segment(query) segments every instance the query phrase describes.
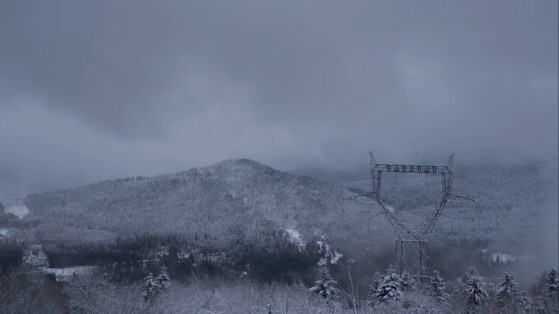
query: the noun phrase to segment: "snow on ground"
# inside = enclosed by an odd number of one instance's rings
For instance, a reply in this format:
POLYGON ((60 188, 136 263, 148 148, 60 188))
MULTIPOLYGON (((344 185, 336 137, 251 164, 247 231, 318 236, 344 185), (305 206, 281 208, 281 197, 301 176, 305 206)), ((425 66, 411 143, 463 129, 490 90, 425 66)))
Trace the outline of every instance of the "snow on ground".
POLYGON ((3 237, 8 237, 9 235, 9 230, 4 228, 0 228, 0 238, 3 237))
POLYGON ((500 263, 504 264, 517 261, 518 259, 518 257, 516 256, 504 253, 493 253, 491 256, 491 262, 496 263, 500 263))
POLYGON ((338 252, 336 250, 331 258, 331 263, 335 265, 343 256, 344 255, 338 252))
POLYGON ((520 260, 526 260, 526 258, 522 256, 517 256, 512 254, 506 253, 502 253, 498 252, 494 253, 491 252, 487 249, 483 249, 479 251, 484 255, 482 257, 484 261, 485 259, 488 263, 499 264, 506 264, 510 263, 517 262, 520 260))
POLYGON ((27 206, 23 205, 11 205, 13 206, 8 206, 5 210, 6 213, 10 213, 13 214, 19 218, 22 218, 29 214, 29 210, 27 206))
POLYGON ((44 267, 46 268, 48 265, 48 259, 42 248, 42 244, 32 244, 29 249, 25 253, 23 259, 23 263, 28 266, 35 268, 44 267))
POLYGON ((344 255, 340 253, 337 251, 335 249, 333 254, 332 252, 329 244, 324 241, 317 241, 317 245, 319 249, 319 252, 323 252, 325 256, 321 258, 317 264, 317 265, 321 266, 325 266, 329 263, 334 265, 338 263, 343 256, 344 255))
POLYGON ((70 280, 75 274, 76 276, 83 275, 87 275, 92 273, 98 266, 74 266, 76 267, 58 268, 44 268, 42 272, 46 275, 54 275, 57 281, 61 282, 65 282, 70 280))
POLYGON ((303 240, 301 235, 296 229, 288 228, 286 230, 288 237, 289 242, 296 245, 297 246, 299 250, 303 250, 306 246, 306 242, 303 240))

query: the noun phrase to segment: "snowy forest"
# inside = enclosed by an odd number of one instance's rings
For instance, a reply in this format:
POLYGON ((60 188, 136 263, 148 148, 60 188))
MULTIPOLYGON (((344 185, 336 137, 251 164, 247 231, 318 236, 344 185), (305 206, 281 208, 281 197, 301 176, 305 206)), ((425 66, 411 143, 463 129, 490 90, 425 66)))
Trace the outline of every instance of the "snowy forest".
POLYGON ((558 314, 559 308, 559 2, 555 0, 134 0, 0 0, 0 314, 149 314, 154 313, 236 314, 339 313, 558 314))
MULTIPOLYGON (((235 159, 174 174, 104 181, 83 187, 28 195, 20 207, 28 208, 29 214, 16 216, 12 206, 4 206, 1 220, 2 278, 0 312, 33 312, 46 307, 51 312, 80 312, 89 313, 120 312, 200 312, 293 313, 312 312, 403 313, 432 312, 551 313, 559 309, 558 272, 545 261, 554 259, 547 243, 540 241, 556 237, 553 221, 558 215, 550 207, 556 199, 554 191, 545 188, 556 185, 556 177, 547 170, 554 165, 548 162, 498 169, 456 169, 455 186, 463 194, 477 197, 476 202, 449 202, 429 242, 429 278, 420 278, 398 268, 394 258, 394 236, 378 205, 368 197, 357 197, 370 187, 370 181, 329 182, 277 170, 252 160, 235 159), (527 215, 542 218, 527 223, 527 215)), ((417 223, 440 198, 440 179, 432 175, 385 178, 385 199, 397 209, 395 213, 405 223, 417 223)))

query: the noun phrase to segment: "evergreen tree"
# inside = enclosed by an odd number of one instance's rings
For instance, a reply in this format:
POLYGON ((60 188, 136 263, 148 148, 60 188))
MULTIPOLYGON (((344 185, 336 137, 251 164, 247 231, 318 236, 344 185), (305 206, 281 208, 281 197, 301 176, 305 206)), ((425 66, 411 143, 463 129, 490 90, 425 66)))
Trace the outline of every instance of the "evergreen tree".
POLYGON ((431 295, 432 297, 436 299, 439 304, 447 304, 449 295, 446 291, 446 286, 444 280, 439 272, 440 271, 434 270, 433 272, 433 276, 430 277, 431 295))
POLYGON ((511 311, 515 311, 520 309, 522 301, 520 291, 519 293, 518 285, 514 277, 511 273, 507 271, 503 276, 500 284, 498 285, 496 297, 498 307, 504 310, 511 311))
POLYGON ((464 292, 466 301, 466 305, 469 312, 476 312, 488 298, 488 294, 485 288, 485 283, 482 277, 477 274, 476 270, 472 267, 469 271, 465 276, 464 288, 464 292))
POLYGON ((534 307, 534 311, 537 313, 546 313, 547 303, 544 297, 540 295, 541 296, 538 296, 537 300, 535 303, 534 307))
POLYGON ((310 288, 310 291, 316 293, 326 299, 330 300, 338 298, 340 291, 337 287, 336 289, 337 282, 333 279, 327 266, 328 265, 323 265, 319 267, 319 277, 315 282, 314 286, 310 288))
POLYGON ((167 291, 170 286, 170 277, 167 272, 166 266, 162 266, 160 274, 155 278, 156 287, 161 291, 159 292, 167 291))
POLYGON ((393 267, 390 267, 387 272, 387 273, 382 279, 375 293, 375 299, 381 302, 385 302, 393 300, 399 300, 403 295, 401 281, 401 279, 393 267))
POLYGON ((556 313, 559 313, 559 280, 558 273, 556 269, 552 268, 547 274, 546 283, 547 290, 548 306, 550 310, 556 313))
POLYGON ((477 271, 475 267, 470 267, 467 272, 466 272, 462 278, 462 281, 464 284, 468 282, 472 276, 476 276, 477 275, 477 271))
POLYGON ((410 291, 415 286, 416 282, 415 278, 409 274, 410 273, 406 270, 405 269, 402 273, 401 277, 400 275, 401 283, 401 287, 403 292, 410 291))
POLYGON ((382 281, 383 277, 379 272, 375 272, 375 273, 373 276, 372 283, 370 287, 370 291, 373 293, 376 292, 382 281))
POLYGON ((157 285, 154 277, 152 273, 149 273, 147 277, 144 278, 143 291, 143 295, 144 299, 147 303, 151 303, 153 300, 155 296, 157 289, 157 285))
POLYGON ((163 292, 167 290, 170 286, 170 278, 168 274, 165 265, 161 269, 160 274, 156 277, 153 276, 153 273, 149 273, 147 277, 144 280, 143 288, 143 292, 144 300, 148 303, 153 302, 156 297, 163 292))
POLYGON ((3 204, 0 202, 0 214, 4 213, 5 211, 3 204))
POLYGON ((556 269, 552 268, 548 273, 547 278, 547 290, 548 296, 552 296, 559 297, 559 280, 558 273, 556 269))
POLYGON ((524 312, 528 313, 531 311, 532 303, 530 299, 526 294, 525 292, 521 291, 520 296, 520 307, 524 312))
POLYGON ((375 272, 373 276, 372 283, 369 287, 369 299, 368 304, 372 306, 375 303, 376 299, 376 292, 380 285, 382 281, 383 277, 379 272, 375 272))

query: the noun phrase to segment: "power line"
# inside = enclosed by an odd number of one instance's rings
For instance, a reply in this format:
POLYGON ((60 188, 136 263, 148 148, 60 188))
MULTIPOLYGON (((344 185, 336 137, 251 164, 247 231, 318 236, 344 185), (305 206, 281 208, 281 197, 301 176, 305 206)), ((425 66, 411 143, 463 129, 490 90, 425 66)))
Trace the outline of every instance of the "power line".
POLYGON ((507 171, 516 169, 529 167, 535 165, 544 163, 558 160, 559 158, 554 158, 552 159, 544 160, 523 165, 506 168, 497 169, 492 171, 486 172, 484 173, 486 174, 490 174, 496 172, 507 171))
POLYGON ((559 170, 559 168, 555 169, 553 169, 542 171, 540 169, 539 173, 540 173, 555 172, 559 170))
MULTIPOLYGON (((545 160, 519 166, 498 169, 486 172, 483 172, 483 174, 489 174, 517 169, 526 168, 535 165, 539 164, 556 160, 558 160, 558 158, 554 158, 554 159, 545 160)), ((404 182, 408 181, 423 181, 423 179, 419 178, 415 179, 403 179, 404 182)), ((550 169, 552 170, 540 171, 540 173, 558 171, 559 169, 550 169)), ((413 185, 417 183, 399 183, 397 184, 393 184, 396 185, 413 185)), ((468 180, 468 182, 474 182, 478 180, 482 180, 486 178, 479 178, 481 179, 473 180, 468 180)), ((440 182, 429 182, 429 184, 437 184, 440 182)))
POLYGON ((516 193, 513 194, 515 195, 519 195, 532 194, 540 192, 547 191, 551 190, 558 189, 558 187, 551 187, 542 189, 527 191, 523 191, 516 193))
MULTIPOLYGON (((544 163, 559 160, 559 158, 553 158, 551 159, 543 160, 526 164, 506 168, 502 168, 484 172, 481 174, 490 174, 525 168, 544 163)), ((486 178, 481 178, 473 180, 466 179, 463 181, 471 182, 475 182, 483 180, 486 180, 486 178)), ((415 185, 415 183, 400 183, 394 185, 415 185)), ((411 181, 418 180, 424 181, 420 178, 415 179, 402 179, 405 181, 411 181)), ((554 169, 546 171, 540 171, 545 172, 558 171, 559 169, 554 169)), ((456 178, 455 176, 454 181, 461 181, 462 179, 460 177, 456 178)), ((434 181, 427 184, 437 184, 440 182, 434 182, 434 181)), ((368 182, 370 180, 361 180, 368 182)))
POLYGON ((520 236, 524 237, 529 236, 558 236, 559 234, 559 233, 535 233, 527 232, 525 233, 507 233, 507 235, 512 236, 520 236))
POLYGON ((433 133, 429 135, 425 135, 420 137, 416 137, 415 140, 418 140, 426 138, 430 138, 434 136, 437 136, 441 134, 448 134, 449 131, 454 131, 457 127, 459 128, 473 124, 483 121, 491 119, 504 114, 510 112, 518 110, 522 108, 526 105, 532 104, 539 101, 539 100, 544 99, 549 96, 557 94, 557 91, 551 93, 543 95, 531 100, 520 104, 511 108, 489 115, 487 115, 479 119, 473 120, 469 122, 463 123, 457 126, 452 126, 454 127, 439 132, 433 133))
MULTIPOLYGON (((546 98, 549 96, 555 95, 559 92, 555 91, 554 92, 538 96, 537 98, 520 103, 515 106, 511 108, 488 115, 483 116, 478 119, 471 120, 461 124, 452 126, 453 127, 436 132, 419 136, 412 139, 412 141, 418 141, 427 139, 431 139, 438 136, 442 134, 449 134, 450 132, 454 132, 457 128, 461 128, 469 125, 476 124, 483 121, 489 120, 502 115, 506 113, 518 110, 525 107, 526 105, 530 105, 546 98)), ((390 147, 397 147, 395 146, 387 146, 390 147)))
POLYGON ((553 214, 559 214, 559 212, 537 212, 535 213, 528 213, 528 215, 538 215, 542 214, 540 215, 553 214))
MULTIPOLYGON (((548 162, 559 160, 558 158, 554 158, 552 159, 544 160, 518 166, 515 166, 511 167, 492 170, 490 171, 482 172, 482 174, 492 174, 502 172, 504 172, 517 169, 527 168, 536 165, 548 162)), ((463 181, 469 183, 473 182, 477 182, 487 180, 487 178, 480 178, 472 180, 466 179, 463 181)), ((455 178, 455 181, 461 181, 461 179, 459 178, 455 178)), ((558 169, 554 169, 555 172, 558 169)))
POLYGON ((508 228, 513 229, 534 228, 546 227, 559 226, 559 224, 543 224, 539 225, 530 225, 514 227, 510 227, 508 228))
MULTIPOLYGON (((551 159, 543 160, 526 164, 506 168, 502 168, 484 172, 481 173, 483 174, 492 174, 492 173, 508 171, 512 170, 525 168, 544 163, 559 160, 559 158, 553 158, 551 159)), ((554 169, 551 171, 556 171, 559 169, 554 169)), ((455 178, 455 180, 459 179, 460 178, 455 178)), ((470 182, 473 180, 469 180, 470 182)))

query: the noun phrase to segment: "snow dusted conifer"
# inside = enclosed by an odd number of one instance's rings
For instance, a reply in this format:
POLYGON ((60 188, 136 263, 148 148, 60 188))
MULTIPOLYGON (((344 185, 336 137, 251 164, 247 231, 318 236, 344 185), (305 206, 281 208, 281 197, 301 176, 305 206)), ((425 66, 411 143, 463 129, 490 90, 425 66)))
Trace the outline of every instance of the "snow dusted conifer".
POLYGON ((150 272, 147 277, 144 278, 143 291, 143 296, 145 301, 149 303, 152 302, 155 296, 157 288, 157 285, 154 277, 152 273, 150 272))
POLYGON ((389 267, 386 275, 382 279, 375 293, 375 299, 381 302, 386 302, 394 300, 399 300, 403 296, 401 282, 401 278, 393 267, 389 267))
POLYGON ((368 303, 371 307, 375 304, 376 300, 376 293, 382 281, 383 277, 379 272, 375 272, 373 276, 371 285, 369 287, 369 298, 368 303))
POLYGON ((373 276, 373 281, 371 287, 372 288, 376 291, 382 281, 383 277, 379 272, 375 272, 375 274, 373 276))
POLYGON ((518 288, 518 285, 513 275, 508 271, 504 273, 504 274, 499 285, 498 285, 496 297, 498 307, 503 309, 504 308, 511 311, 515 311, 521 307, 522 300, 521 299, 521 295, 518 288))
POLYGON ((524 291, 522 291, 521 290, 519 299, 520 305, 520 310, 521 308, 524 312, 529 313, 531 310, 532 305, 532 301, 530 299, 524 291))
POLYGON ((467 272, 466 272, 462 278, 462 281, 465 285, 467 283, 472 276, 476 276, 477 275, 477 271, 475 267, 470 267, 467 272))
POLYGON ((373 276, 372 283, 370 286, 371 295, 373 295, 376 291, 380 285, 382 281, 383 277, 379 272, 375 272, 375 273, 373 276))
POLYGON ((465 276, 464 288, 464 292, 466 301, 466 305, 469 312, 476 312, 488 298, 488 294, 485 288, 485 283, 482 277, 478 275, 476 270, 472 267, 469 271, 465 276))
POLYGON ((401 288, 403 292, 409 291, 410 290, 415 286, 416 282, 415 278, 409 274, 410 273, 406 270, 405 269, 402 273, 401 277, 400 275, 401 284, 401 288))
POLYGON ((167 268, 163 266, 160 273, 156 278, 155 280, 157 287, 160 291, 160 292, 167 291, 170 286, 170 276, 168 275, 167 268))
POLYGON ((315 282, 314 286, 310 288, 310 291, 316 293, 324 298, 329 300, 336 299, 340 293, 340 289, 336 288, 337 282, 333 279, 327 266, 328 265, 319 266, 319 277, 315 282))
POLYGON ((144 299, 147 303, 151 303, 159 294, 167 290, 170 286, 170 278, 168 274, 165 265, 161 269, 160 274, 156 277, 154 277, 153 273, 149 273, 147 277, 144 279, 143 292, 144 299))
POLYGON ((548 306, 552 312, 559 313, 559 276, 557 271, 554 267, 547 273, 546 284, 547 290, 548 306))
POLYGON ((440 304, 447 304, 449 295, 446 291, 446 286, 444 280, 441 275, 439 271, 435 270, 433 272, 433 276, 430 277, 431 295, 440 304))
POLYGON ((552 268, 548 273, 547 278, 547 291, 548 295, 552 296, 559 297, 559 281, 558 272, 556 269, 552 268))
POLYGON ((536 301, 535 302, 533 309, 535 313, 546 313, 549 312, 545 309, 547 309, 547 303, 548 303, 544 297, 540 295, 541 296, 538 296, 536 301))
MULTIPOLYGON (((312 292, 316 293, 321 296, 328 300, 337 299, 341 292, 337 287, 337 282, 335 281, 330 273, 329 266, 333 264, 333 256, 331 252, 330 247, 326 240, 326 238, 323 234, 322 240, 317 242, 318 248, 318 252, 324 255, 320 259, 317 264, 319 267, 319 274, 318 278, 315 282, 315 285, 309 289, 312 292)), ((338 259, 340 258, 336 258, 335 263, 338 259)))

